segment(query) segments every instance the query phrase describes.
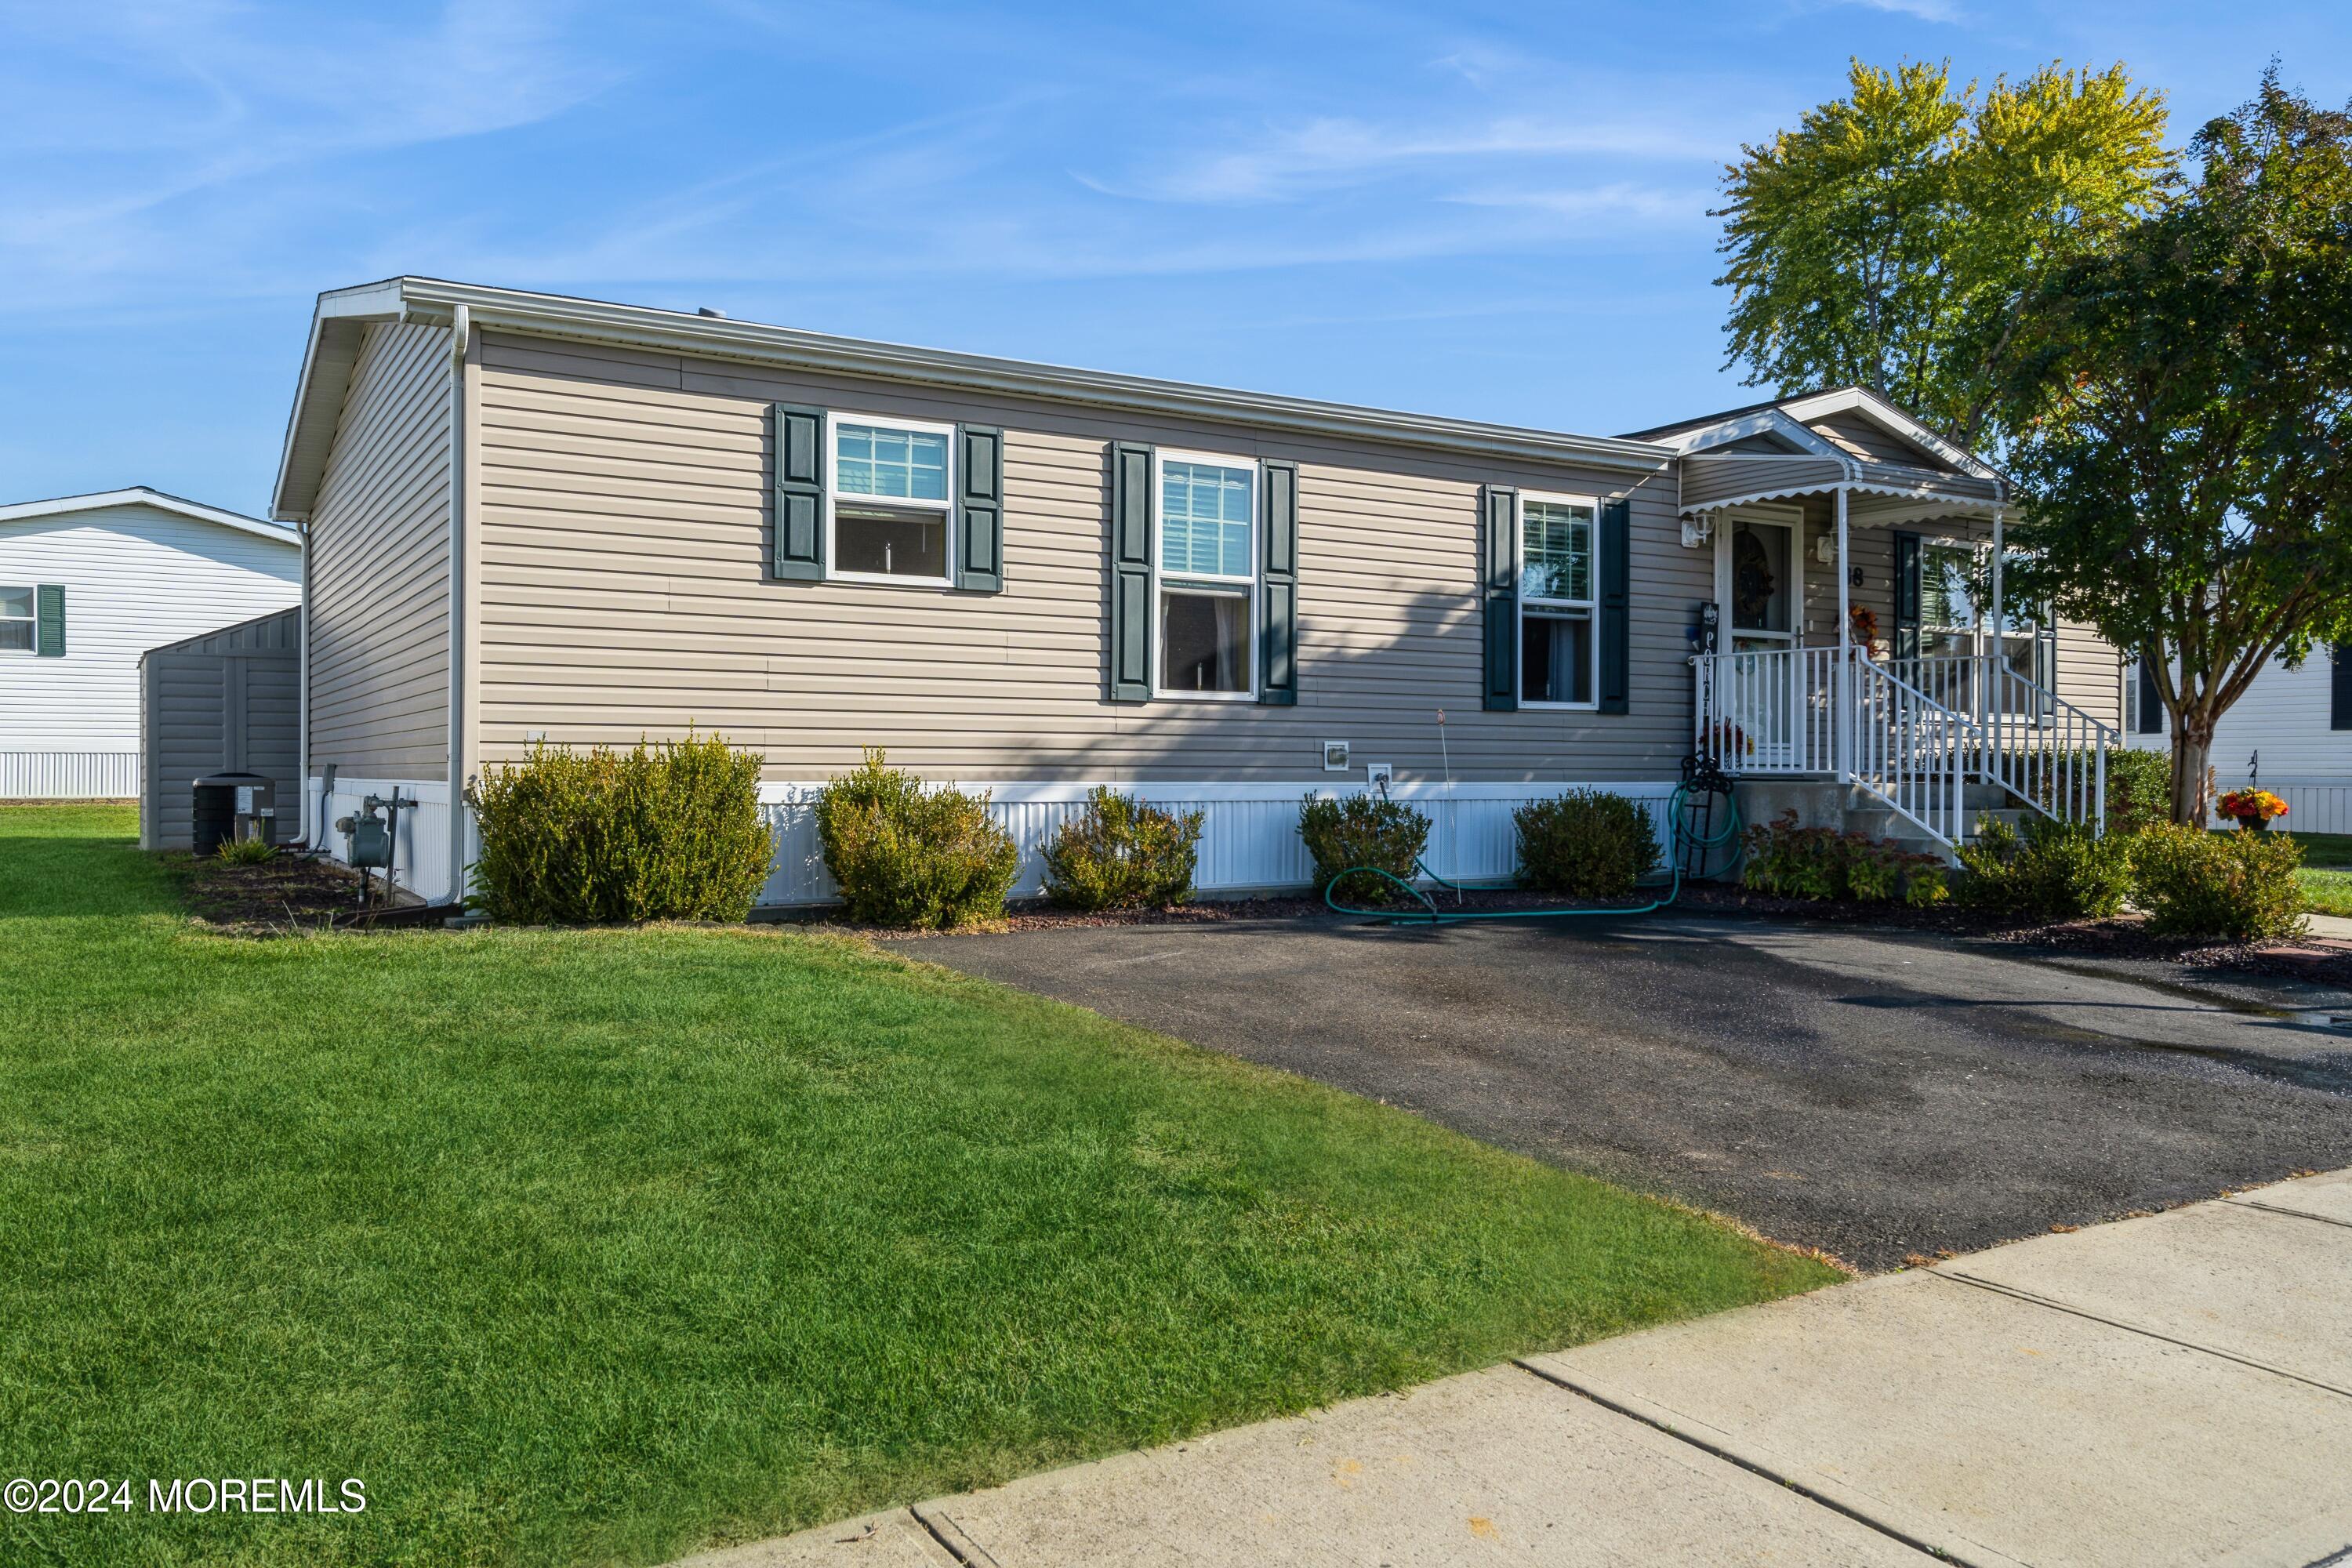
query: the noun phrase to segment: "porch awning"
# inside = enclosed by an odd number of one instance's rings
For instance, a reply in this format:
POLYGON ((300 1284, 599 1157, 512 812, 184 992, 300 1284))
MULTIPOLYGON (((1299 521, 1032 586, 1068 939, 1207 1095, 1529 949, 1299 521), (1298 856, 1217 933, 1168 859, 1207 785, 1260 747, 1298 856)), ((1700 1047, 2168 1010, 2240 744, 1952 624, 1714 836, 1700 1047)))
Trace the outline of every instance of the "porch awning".
POLYGON ((1852 514, 1853 521, 1894 521, 1939 511, 1991 512, 2004 502, 2000 482, 1994 479, 1843 457, 1751 453, 1692 454, 1681 459, 1680 510, 1685 515, 1737 505, 1834 492, 1843 487, 1858 502, 1852 514))

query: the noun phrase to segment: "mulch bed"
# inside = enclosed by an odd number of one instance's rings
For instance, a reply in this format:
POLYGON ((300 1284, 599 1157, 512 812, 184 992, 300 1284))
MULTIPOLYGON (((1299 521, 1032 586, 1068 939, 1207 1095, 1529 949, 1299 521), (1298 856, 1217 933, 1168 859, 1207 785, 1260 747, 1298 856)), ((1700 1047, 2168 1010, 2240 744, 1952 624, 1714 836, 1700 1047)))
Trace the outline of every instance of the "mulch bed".
POLYGON ((226 933, 263 936, 326 930, 401 925, 439 925, 449 910, 414 905, 375 909, 363 915, 360 910, 358 876, 326 858, 280 852, 274 859, 256 865, 240 865, 180 854, 166 856, 166 862, 184 878, 184 900, 194 918, 226 933))
MULTIPOLYGON (((1864 926, 1990 942, 2074 957, 2167 962, 2192 968, 2276 976, 2352 988, 2352 947, 2327 942, 2219 943, 2152 935, 2137 917, 2034 925, 1948 905, 1928 908, 1805 900, 1763 895, 1733 884, 1686 883, 1675 908, 1679 912, 1785 919, 1829 926, 1864 926)), ((186 879, 185 900, 194 917, 225 933, 277 937, 309 931, 440 925, 448 910, 413 905, 359 913, 356 875, 323 858, 282 854, 270 862, 252 867, 168 857, 186 879)), ((1328 918, 1331 912, 1319 898, 1289 896, 1214 900, 1136 910, 1076 911, 1034 900, 1011 902, 1003 919, 958 927, 959 934, 1134 926, 1200 926, 1328 918)), ((1502 913, 1581 905, 1584 901, 1528 891, 1496 889, 1440 898, 1442 910, 1502 913)), ((939 934, 846 922, 836 910, 762 912, 759 919, 895 941, 939 934)), ((1604 902, 1636 910, 1651 900, 1646 891, 1638 898, 1604 902)), ((1410 917, 1420 906, 1402 905, 1394 912, 1410 917)))
MULTIPOLYGON (((1807 900, 1763 895, 1732 884, 1686 884, 1674 908, 1678 912, 1786 919, 1829 926, 1863 926, 1975 940, 2078 957, 2159 961, 2198 968, 2282 976, 2352 988, 2352 947, 2323 942, 2231 943, 2164 937, 2149 933, 2138 917, 2051 923, 2024 922, 1946 904, 1918 910, 1904 905, 1807 900)), ((1211 901, 1144 910, 1089 912, 1064 910, 1036 900, 1013 902, 1003 919, 958 927, 959 935, 1126 926, 1195 926, 1329 917, 1330 911, 1319 898, 1283 897, 1211 901)), ((1472 892, 1458 901, 1449 892, 1438 900, 1444 911, 1528 911, 1587 903, 1554 895, 1510 890, 1472 892)), ((845 931, 882 941, 904 940, 939 933, 848 923, 836 912, 819 910, 782 915, 785 921, 845 931)), ((1601 907, 1641 908, 1651 900, 1646 891, 1640 898, 1601 902, 1601 907)), ((1394 912, 1409 918, 1420 906, 1405 904, 1394 912)))

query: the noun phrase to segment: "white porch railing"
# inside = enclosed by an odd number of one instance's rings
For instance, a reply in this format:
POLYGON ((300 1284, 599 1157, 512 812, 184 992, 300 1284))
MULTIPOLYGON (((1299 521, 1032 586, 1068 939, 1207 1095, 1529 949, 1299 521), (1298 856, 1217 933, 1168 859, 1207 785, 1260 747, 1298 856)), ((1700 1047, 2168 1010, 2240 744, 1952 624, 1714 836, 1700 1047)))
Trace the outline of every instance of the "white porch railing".
POLYGON ((2024 805, 2056 819, 2104 827, 2107 753, 2122 744, 2117 731, 2034 682, 1994 653, 1876 664, 1859 649, 1788 648, 1720 654, 1697 658, 1696 748, 1738 774, 1822 774, 1860 784, 1947 845, 1957 843, 1966 832, 1965 787, 1970 781, 1996 784, 2024 805))
POLYGON ((1969 720, 1937 701, 1855 651, 1850 676, 1853 688, 1852 710, 1860 721, 1853 728, 1848 776, 1948 847, 1958 844, 1967 834, 1965 795, 1971 757, 1969 720))

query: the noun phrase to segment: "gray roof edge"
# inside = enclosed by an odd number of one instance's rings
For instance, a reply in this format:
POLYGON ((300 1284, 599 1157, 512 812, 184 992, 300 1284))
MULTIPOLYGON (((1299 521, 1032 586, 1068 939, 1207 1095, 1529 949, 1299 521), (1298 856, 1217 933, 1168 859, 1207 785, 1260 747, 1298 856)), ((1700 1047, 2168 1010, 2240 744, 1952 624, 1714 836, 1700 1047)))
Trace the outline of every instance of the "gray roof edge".
POLYGON ((347 300, 374 320, 395 294, 401 321, 445 322, 464 305, 473 323, 530 334, 678 352, 1137 413, 1216 418, 1271 429, 1494 456, 1573 462, 1647 473, 1665 470, 1675 453, 1653 443, 1432 416, 864 340, 671 310, 417 277, 403 277, 321 293, 273 497, 278 515, 286 516, 289 491, 307 489, 293 471, 303 410, 341 404, 310 386, 320 323, 347 300))

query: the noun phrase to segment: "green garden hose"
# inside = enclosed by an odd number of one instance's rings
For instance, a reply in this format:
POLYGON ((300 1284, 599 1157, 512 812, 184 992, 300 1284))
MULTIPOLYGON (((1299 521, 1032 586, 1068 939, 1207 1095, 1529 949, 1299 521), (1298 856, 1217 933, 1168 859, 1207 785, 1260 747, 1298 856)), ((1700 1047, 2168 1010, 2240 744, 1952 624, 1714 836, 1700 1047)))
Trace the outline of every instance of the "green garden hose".
MULTIPOLYGON (((1376 918, 1397 923, 1443 924, 1482 920, 1517 920, 1642 914, 1667 907, 1678 900, 1684 877, 1684 848, 1698 849, 1702 873, 1706 853, 1735 839, 1743 826, 1735 795, 1724 789, 1728 805, 1723 830, 1700 838, 1684 826, 1684 809, 1693 791, 1687 782, 1675 787, 1668 807, 1670 882, 1664 895, 1642 905, 1528 910, 1443 910, 1423 889, 1379 867, 1356 867, 1333 878, 1323 890, 1326 905, 1337 913, 1376 918), (1421 910, 1363 909, 1339 903, 1334 894, 1342 881, 1360 873, 1388 881, 1421 905, 1421 910)), ((1503 890, 1513 884, 1480 887, 1454 882, 1435 873, 1417 856, 1414 868, 1442 888, 1458 892, 1503 890)))

